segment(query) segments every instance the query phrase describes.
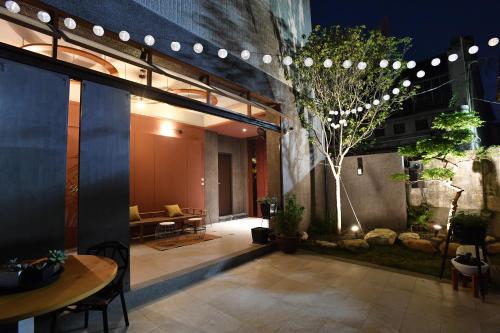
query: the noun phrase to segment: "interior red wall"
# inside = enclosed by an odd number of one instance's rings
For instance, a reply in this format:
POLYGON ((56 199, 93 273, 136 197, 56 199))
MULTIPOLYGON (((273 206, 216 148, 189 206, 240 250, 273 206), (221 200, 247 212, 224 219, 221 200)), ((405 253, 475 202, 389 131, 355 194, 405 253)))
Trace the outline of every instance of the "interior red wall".
POLYGON ((130 205, 139 205, 140 212, 162 210, 165 204, 178 204, 182 207, 199 208, 204 208, 204 190, 202 184, 202 178, 204 178, 204 129, 161 119, 132 114, 131 119, 130 205), (183 133, 178 133, 179 129, 183 133))

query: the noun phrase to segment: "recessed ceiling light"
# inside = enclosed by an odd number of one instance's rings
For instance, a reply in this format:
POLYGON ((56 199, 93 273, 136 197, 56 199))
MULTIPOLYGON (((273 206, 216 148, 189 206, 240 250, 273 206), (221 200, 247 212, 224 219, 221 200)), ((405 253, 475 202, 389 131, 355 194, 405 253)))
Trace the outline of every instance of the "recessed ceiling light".
POLYGON ((245 128, 243 128, 242 131, 245 132, 248 130, 245 128))

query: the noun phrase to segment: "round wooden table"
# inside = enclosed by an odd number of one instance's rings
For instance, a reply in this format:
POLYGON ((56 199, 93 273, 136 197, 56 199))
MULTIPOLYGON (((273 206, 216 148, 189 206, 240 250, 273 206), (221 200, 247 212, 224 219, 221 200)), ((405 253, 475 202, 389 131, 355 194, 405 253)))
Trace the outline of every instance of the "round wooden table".
POLYGON ((19 321, 19 331, 28 332, 34 330, 33 317, 52 312, 79 301, 95 293, 103 288, 113 280, 117 273, 117 265, 112 259, 90 255, 72 255, 68 257, 64 266, 64 271, 56 282, 42 288, 25 292, 0 296, 0 324, 19 321))

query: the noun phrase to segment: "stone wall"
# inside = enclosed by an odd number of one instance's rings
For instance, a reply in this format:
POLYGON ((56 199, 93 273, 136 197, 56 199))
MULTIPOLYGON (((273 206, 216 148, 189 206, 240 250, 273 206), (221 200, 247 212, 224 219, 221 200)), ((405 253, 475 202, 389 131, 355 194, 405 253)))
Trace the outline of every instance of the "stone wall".
MULTIPOLYGON (((465 158, 456 158, 453 162, 460 166, 456 171, 453 183, 464 190, 458 204, 460 210, 475 212, 479 212, 484 209, 489 209, 492 213, 492 218, 491 233, 500 237, 500 149, 495 149, 491 155, 492 160, 488 162, 486 161, 481 164, 473 161, 473 155, 470 151, 465 158)), ((454 192, 443 184, 438 183, 426 182, 425 185, 421 183, 419 188, 412 188, 409 192, 409 204, 413 206, 418 206, 425 202, 433 207, 433 222, 445 224, 450 205, 454 192)), ((441 162, 435 162, 429 166, 438 166, 441 162)))

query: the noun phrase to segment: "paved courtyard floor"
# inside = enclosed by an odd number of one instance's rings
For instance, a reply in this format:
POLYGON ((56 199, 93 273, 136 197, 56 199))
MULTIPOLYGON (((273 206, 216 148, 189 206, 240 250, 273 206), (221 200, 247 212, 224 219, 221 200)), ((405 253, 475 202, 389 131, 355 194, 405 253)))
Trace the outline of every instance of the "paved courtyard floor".
MULTIPOLYGON (((484 302, 473 298, 469 290, 453 291, 450 284, 443 283, 375 268, 348 263, 330 258, 305 253, 289 256, 277 252, 231 270, 172 295, 130 311, 131 326, 126 330, 119 312, 113 313, 110 319, 113 332, 139 332, 143 333, 184 332, 265 332, 385 332, 453 333, 458 332, 500 332, 500 295, 489 294, 484 302)), ((64 317, 61 321, 65 332, 79 332, 84 319, 76 315, 64 317)), ((102 327, 100 316, 95 315, 87 332, 99 331, 102 327)))

